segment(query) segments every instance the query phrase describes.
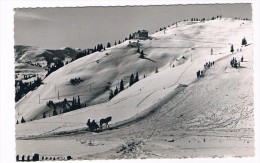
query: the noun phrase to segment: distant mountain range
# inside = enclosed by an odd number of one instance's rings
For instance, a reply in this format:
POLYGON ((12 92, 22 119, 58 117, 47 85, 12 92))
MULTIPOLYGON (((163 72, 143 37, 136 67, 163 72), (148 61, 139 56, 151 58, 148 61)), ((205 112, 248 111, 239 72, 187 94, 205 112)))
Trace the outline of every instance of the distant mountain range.
POLYGON ((20 62, 30 62, 35 64, 38 63, 44 67, 53 62, 55 62, 55 60, 70 61, 71 59, 75 59, 76 56, 80 49, 75 49, 67 47, 66 48, 58 49, 47 49, 39 48, 34 46, 16 45, 14 46, 15 52, 15 61, 20 62))

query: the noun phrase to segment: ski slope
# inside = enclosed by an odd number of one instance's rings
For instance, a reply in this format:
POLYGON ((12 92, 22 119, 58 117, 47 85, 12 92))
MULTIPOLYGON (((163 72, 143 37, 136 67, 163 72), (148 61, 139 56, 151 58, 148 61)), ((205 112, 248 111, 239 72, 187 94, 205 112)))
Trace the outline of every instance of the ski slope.
MULTIPOLYGON (((29 155, 33 153, 38 153, 42 156, 49 157, 63 157, 70 155, 74 159, 90 160, 95 159, 166 158, 181 158, 216 157, 220 158, 225 157, 250 157, 254 156, 254 146, 253 79, 252 67, 253 68, 252 46, 250 45, 238 53, 227 55, 216 62, 214 66, 207 70, 204 78, 196 79, 186 87, 180 86, 171 93, 164 95, 162 99, 150 106, 146 113, 138 117, 134 117, 129 121, 112 124, 113 129, 104 131, 100 133, 91 133, 80 129, 78 124, 79 118, 85 116, 83 110, 68 113, 68 116, 50 120, 49 122, 40 120, 31 122, 26 124, 23 129, 27 132, 22 136, 17 138, 17 154, 22 154, 29 155), (229 61, 234 57, 241 58, 242 54, 245 59, 241 64, 241 68, 237 69, 233 68, 229 65, 229 61), (49 128, 45 134, 39 135, 47 125, 49 128), (52 128, 57 122, 65 126, 57 126, 57 128, 52 128), (37 125, 39 132, 31 133, 37 125), (74 128, 73 132, 67 132, 74 128), (73 117, 78 119, 74 122, 73 117)), ((150 98, 155 98, 152 93, 141 100, 137 100, 137 108, 141 107, 150 98)), ((121 118, 130 113, 126 112, 121 114, 121 118)), ((155 92, 161 92, 163 90, 158 90, 155 92)), ((120 104, 112 103, 115 106, 120 104)), ((187 69, 183 74, 189 70, 187 69)))
MULTIPOLYGON (((230 47, 232 43, 236 49, 241 47, 241 41, 245 36, 249 44, 252 44, 252 22, 225 18, 225 19, 202 22, 180 22, 177 27, 173 26, 169 27, 165 32, 161 31, 151 35, 151 39, 145 40, 139 40, 141 45, 140 49, 144 51, 146 59, 140 59, 136 48, 128 47, 129 41, 126 41, 120 44, 107 49, 79 59, 61 68, 50 75, 44 80, 44 84, 36 90, 29 93, 16 104, 16 119, 20 120, 22 116, 26 119, 40 119, 22 124, 16 125, 16 134, 17 138, 21 138, 64 134, 84 131, 86 127, 86 123, 87 119, 94 119, 97 121, 108 116, 113 116, 111 124, 118 126, 126 124, 155 110, 160 108, 178 92, 180 88, 180 84, 189 86, 197 82, 196 72, 203 69, 205 63, 209 61, 226 61, 219 66, 229 67, 229 59, 235 56, 239 59, 242 55, 252 56, 252 45, 242 48, 243 52, 230 53, 230 47), (45 103, 49 100, 56 102, 61 101, 65 98, 70 100, 80 94, 81 101, 87 103, 87 107, 67 113, 42 119, 43 112, 52 113, 52 109, 48 108, 45 103), (119 87, 118 83, 122 78, 127 88, 108 102, 108 90, 104 89, 109 81, 111 84, 111 88, 119 87), (129 74, 139 72, 140 81, 128 88, 129 74), (69 79, 79 77, 84 80, 81 84, 74 86, 69 84, 69 79), (210 55, 211 47, 214 51, 214 55, 210 55), (160 73, 154 73, 157 66, 160 73), (173 63, 176 67, 171 67, 173 63), (143 78, 144 73, 147 77, 143 78)), ((191 113, 201 107, 202 102, 193 98, 203 96, 202 100, 208 97, 208 92, 201 92, 200 96, 197 94, 193 93, 189 105, 183 108, 195 107, 193 111, 185 110, 191 113)), ((218 99, 224 96, 213 96, 212 100, 220 101, 218 104, 219 108, 225 105, 229 110, 228 102, 236 99, 234 94, 230 94, 227 86, 228 101, 222 101, 218 99)), ((252 97, 252 89, 242 94, 246 97, 252 97)), ((223 86, 216 84, 223 79, 219 78, 216 82, 214 87, 217 88, 223 86)), ((228 86, 233 84, 231 81, 233 75, 228 75, 225 77, 231 80, 228 86)), ((192 119, 191 124, 194 125, 201 119, 192 119)), ((208 124, 205 119, 205 124, 212 127, 214 123, 208 124)), ((220 67, 221 71, 215 72, 218 74, 224 71, 220 67)), ((226 118, 226 124, 231 120, 226 118)), ((195 114, 204 117, 203 113, 199 114, 195 114)), ((251 107, 245 110, 250 112, 251 107)), ((252 69, 248 73, 252 75, 252 69)), ((182 102, 187 104, 186 99, 182 102)), ((240 100, 237 105, 241 106, 240 100)), ((138 40, 131 40, 132 43, 138 40)), ((246 80, 251 80, 251 78, 246 78, 246 80)), ((218 105, 216 101, 214 105, 218 105)))

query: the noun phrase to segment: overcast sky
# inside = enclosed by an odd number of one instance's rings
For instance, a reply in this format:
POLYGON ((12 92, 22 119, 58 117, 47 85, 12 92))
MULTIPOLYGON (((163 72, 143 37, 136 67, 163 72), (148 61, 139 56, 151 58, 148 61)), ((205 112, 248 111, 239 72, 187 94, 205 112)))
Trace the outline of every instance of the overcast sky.
POLYGON ((64 47, 83 48, 81 49, 91 48, 100 43, 107 44, 108 41, 114 44, 115 41, 122 40, 131 33, 135 32, 139 29, 147 29, 151 34, 161 27, 167 26, 179 20, 189 19, 193 17, 198 18, 209 18, 220 14, 224 17, 231 17, 252 18, 252 11, 251 4, 216 4, 214 5, 185 5, 163 6, 127 7, 92 7, 70 8, 36 8, 26 9, 20 8, 15 10, 14 20, 15 42, 16 45, 30 45, 45 48, 54 49, 64 47))

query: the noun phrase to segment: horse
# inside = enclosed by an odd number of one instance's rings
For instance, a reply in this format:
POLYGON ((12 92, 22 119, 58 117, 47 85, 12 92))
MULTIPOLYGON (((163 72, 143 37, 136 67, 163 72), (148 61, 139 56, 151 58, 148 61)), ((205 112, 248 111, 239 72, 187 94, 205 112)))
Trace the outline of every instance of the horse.
POLYGON ((104 119, 100 119, 100 128, 102 129, 103 124, 106 124, 106 128, 109 127, 108 124, 112 119, 112 117, 110 116, 104 119))

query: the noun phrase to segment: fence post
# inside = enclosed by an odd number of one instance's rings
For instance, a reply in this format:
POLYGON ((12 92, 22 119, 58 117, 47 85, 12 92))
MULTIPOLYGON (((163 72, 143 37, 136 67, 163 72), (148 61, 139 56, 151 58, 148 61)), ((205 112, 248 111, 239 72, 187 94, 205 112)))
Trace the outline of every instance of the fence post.
POLYGON ((30 155, 27 156, 27 161, 30 161, 30 155))

